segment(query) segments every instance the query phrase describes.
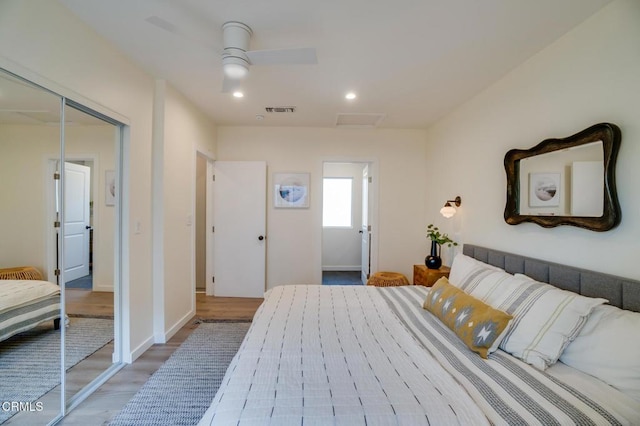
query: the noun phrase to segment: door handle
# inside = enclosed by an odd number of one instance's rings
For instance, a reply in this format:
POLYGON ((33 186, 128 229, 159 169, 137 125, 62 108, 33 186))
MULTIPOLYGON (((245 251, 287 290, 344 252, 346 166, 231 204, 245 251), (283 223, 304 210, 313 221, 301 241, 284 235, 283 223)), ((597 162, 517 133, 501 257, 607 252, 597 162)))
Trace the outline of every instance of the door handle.
POLYGON ((85 226, 85 229, 90 230, 93 228, 90 226, 85 226))
POLYGON ((357 231, 361 234, 363 234, 363 230, 361 230, 357 231))
POLYGON ((259 242, 260 241, 264 240, 265 237, 261 235, 258 237, 259 242))

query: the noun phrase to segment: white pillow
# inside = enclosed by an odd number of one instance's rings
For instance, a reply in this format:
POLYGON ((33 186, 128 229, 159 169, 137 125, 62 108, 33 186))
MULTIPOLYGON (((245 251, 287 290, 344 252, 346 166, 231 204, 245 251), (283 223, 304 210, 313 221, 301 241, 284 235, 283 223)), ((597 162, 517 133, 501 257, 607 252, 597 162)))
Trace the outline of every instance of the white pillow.
POLYGON ((556 362, 566 347, 580 332, 593 308, 606 302, 605 299, 589 298, 542 283, 520 274, 512 275, 501 270, 488 270, 480 271, 476 269, 462 280, 461 288, 466 292, 486 303, 494 308, 511 314, 514 318, 501 343, 500 348, 525 362, 543 370, 556 362))
POLYGON ((463 254, 458 254, 452 263, 449 282, 494 308, 511 314, 514 318, 501 343, 500 348, 525 362, 543 370, 556 362, 566 347, 580 332, 593 308, 608 301, 604 299, 588 298, 575 293, 559 289, 549 284, 538 282, 527 276, 520 274, 512 275, 497 267, 483 263, 463 254))
POLYGON ((584 326, 593 309, 598 306, 608 301, 600 298, 590 298, 568 291, 559 289, 551 285, 539 282, 521 274, 517 274, 511 279, 505 281, 505 285, 512 283, 511 292, 499 296, 500 303, 496 303, 495 309, 501 309, 514 316, 512 326, 499 346, 505 351, 542 370, 555 363, 569 344, 578 334, 584 326))
POLYGON ((461 253, 455 256, 452 264, 449 276, 449 282, 453 285, 464 290, 465 288, 492 271, 504 271, 501 269, 477 260, 461 253))
POLYGON ((607 383, 640 402, 640 313, 624 310, 608 305, 596 306, 586 324, 575 339, 565 350, 560 358, 561 362, 595 377, 607 383))

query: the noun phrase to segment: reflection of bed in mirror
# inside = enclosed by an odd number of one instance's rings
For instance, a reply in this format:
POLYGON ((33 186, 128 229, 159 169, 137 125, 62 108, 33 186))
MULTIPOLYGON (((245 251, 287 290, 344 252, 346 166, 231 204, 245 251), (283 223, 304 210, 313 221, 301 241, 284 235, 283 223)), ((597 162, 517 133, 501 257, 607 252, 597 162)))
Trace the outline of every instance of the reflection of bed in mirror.
POLYGON ((18 267, 20 268, 0 269, 0 341, 22 332, 29 330, 47 321, 52 321, 52 327, 58 330, 60 323, 60 288, 55 284, 42 280, 38 271, 33 268, 18 267), (14 276, 28 279, 9 279, 14 276))
POLYGON ((57 285, 43 281, 34 281, 30 283, 16 280, 0 280, 0 293, 2 302, 0 304, 0 341, 33 328, 47 321, 52 321, 52 329, 59 329, 60 323, 60 296, 59 289, 53 289, 57 285), (38 296, 43 293, 47 294, 44 296, 38 296), (11 294, 11 298, 4 296, 11 294))

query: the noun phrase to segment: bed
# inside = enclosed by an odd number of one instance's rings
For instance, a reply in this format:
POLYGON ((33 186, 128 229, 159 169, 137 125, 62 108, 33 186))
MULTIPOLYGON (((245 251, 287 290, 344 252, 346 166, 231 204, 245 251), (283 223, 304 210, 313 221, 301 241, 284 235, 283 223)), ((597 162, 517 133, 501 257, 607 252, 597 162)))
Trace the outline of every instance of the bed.
POLYGON ((60 307, 60 290, 58 286, 47 281, 32 279, 0 279, 0 342, 5 340, 14 335, 30 329, 47 321, 53 321, 53 329, 59 329, 60 307))
POLYGON ((405 424, 410 425, 569 425, 640 424, 640 313, 640 282, 582 270, 467 244, 454 261, 449 280, 441 280, 432 288, 417 286, 388 287, 292 285, 269 290, 200 425, 330 424, 363 425, 405 424), (466 306, 456 303, 468 299, 481 306, 461 323, 469 326, 446 325, 457 308, 458 319, 466 306), (471 318, 484 326, 479 333, 470 335, 471 318), (446 307, 447 292, 456 295, 456 302, 446 307), (501 324, 489 332, 484 324, 501 324), (482 320, 476 314, 481 311, 491 318, 482 320))

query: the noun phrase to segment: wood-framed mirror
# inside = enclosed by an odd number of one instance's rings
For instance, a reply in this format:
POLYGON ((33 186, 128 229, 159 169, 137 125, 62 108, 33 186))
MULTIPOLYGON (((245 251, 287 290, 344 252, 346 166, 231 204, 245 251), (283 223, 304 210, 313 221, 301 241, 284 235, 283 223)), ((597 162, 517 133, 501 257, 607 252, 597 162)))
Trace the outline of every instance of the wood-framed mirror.
POLYGON ((505 154, 504 163, 507 179, 507 195, 504 218, 508 224, 514 225, 526 222, 532 222, 544 227, 553 227, 561 225, 570 225, 601 232, 609 230, 620 224, 621 216, 615 182, 615 165, 621 141, 621 131, 616 125, 609 123, 599 123, 569 137, 558 139, 546 139, 530 149, 512 149, 505 154))

